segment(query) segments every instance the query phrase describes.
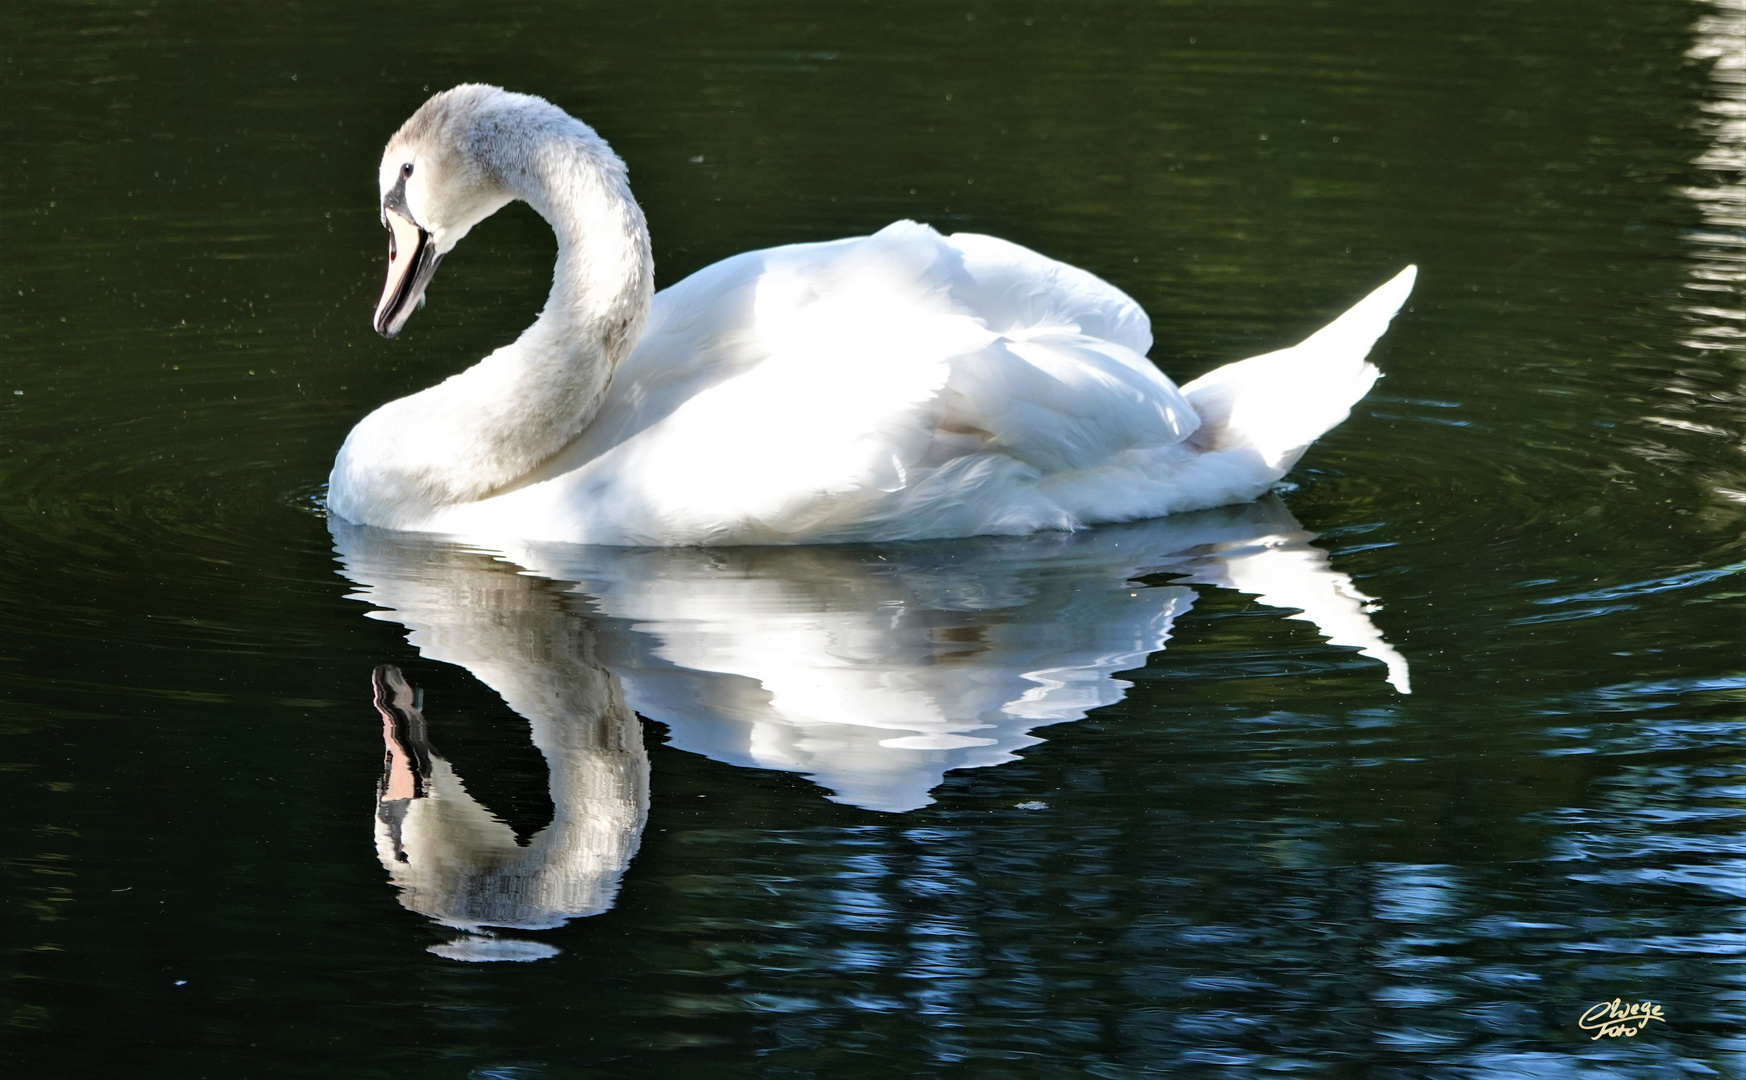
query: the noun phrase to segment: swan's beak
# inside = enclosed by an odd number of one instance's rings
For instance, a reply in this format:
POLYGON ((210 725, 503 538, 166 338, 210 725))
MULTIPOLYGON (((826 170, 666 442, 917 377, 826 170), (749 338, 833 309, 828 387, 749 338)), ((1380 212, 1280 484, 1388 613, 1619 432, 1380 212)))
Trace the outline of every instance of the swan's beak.
POLYGON ((385 288, 373 319, 374 329, 383 336, 391 338, 401 330, 415 308, 422 305, 423 294, 440 261, 430 234, 396 209, 384 209, 384 218, 390 234, 388 273, 385 288))

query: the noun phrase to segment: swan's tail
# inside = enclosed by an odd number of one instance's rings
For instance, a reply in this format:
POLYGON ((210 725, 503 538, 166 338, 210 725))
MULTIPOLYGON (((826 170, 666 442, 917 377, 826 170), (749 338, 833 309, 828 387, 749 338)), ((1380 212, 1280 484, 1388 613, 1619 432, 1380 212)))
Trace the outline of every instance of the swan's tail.
POLYGON ((1181 388, 1203 421, 1192 440, 1207 452, 1251 448, 1282 476, 1315 439, 1345 419, 1380 374, 1365 358, 1411 291, 1417 270, 1411 265, 1331 323, 1296 346, 1220 367, 1181 388))

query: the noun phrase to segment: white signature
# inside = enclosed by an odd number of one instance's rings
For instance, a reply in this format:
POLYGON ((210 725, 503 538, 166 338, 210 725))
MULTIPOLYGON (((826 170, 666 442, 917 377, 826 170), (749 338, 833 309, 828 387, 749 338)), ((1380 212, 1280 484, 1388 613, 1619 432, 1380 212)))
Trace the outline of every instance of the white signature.
POLYGON ((1661 1006, 1648 1001, 1624 1005, 1618 997, 1609 1002, 1604 1002, 1587 1009, 1578 1023, 1582 1030, 1595 1032, 1590 1041, 1604 1037, 1616 1037, 1620 1035, 1634 1037, 1643 1031, 1651 1021, 1667 1022, 1661 1006))

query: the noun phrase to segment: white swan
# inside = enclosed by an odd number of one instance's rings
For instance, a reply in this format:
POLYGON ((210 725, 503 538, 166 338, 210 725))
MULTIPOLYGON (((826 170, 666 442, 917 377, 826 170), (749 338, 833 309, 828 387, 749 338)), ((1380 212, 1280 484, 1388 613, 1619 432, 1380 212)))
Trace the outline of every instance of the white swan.
POLYGON ((379 168, 383 218, 391 233, 389 274, 374 326, 393 337, 419 303, 438 262, 473 226, 517 197, 552 223, 560 245, 551 294, 536 323, 461 375, 375 410, 351 431, 330 474, 328 508, 353 523, 469 536, 626 545, 793 543, 1012 534, 1155 516, 1254 499, 1281 478, 1314 439, 1342 420, 1378 375, 1364 359, 1412 288, 1411 266, 1300 346, 1222 367, 1179 389, 1144 357, 1151 344, 1148 318, 1133 300, 1095 276, 1001 240, 900 221, 869 237, 777 248, 730 257, 655 295, 648 233, 620 160, 591 128, 540 98, 466 84, 433 96, 390 140, 379 168))

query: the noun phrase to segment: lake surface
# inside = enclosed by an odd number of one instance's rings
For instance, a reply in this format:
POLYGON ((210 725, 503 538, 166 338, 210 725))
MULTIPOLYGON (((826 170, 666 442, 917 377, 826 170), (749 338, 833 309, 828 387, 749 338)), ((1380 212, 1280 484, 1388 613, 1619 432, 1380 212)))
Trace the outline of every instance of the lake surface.
POLYGON ((918 4, 465 4, 436 1, 395 13, 327 3, 7 5, 0 22, 0 1064, 7 1076, 426 1077, 1642 1077, 1742 1075, 1742 988, 1746 319, 1741 310, 1746 12, 1737 0, 918 4), (1080 535, 792 551, 638 552, 543 548, 496 554, 329 523, 319 501, 332 454, 357 418, 510 340, 544 300, 554 242, 525 206, 492 218, 447 263, 424 312, 392 343, 368 327, 383 269, 374 173, 383 140, 430 91, 473 79, 542 94, 589 120, 624 155, 652 226, 661 285, 741 249, 867 233, 899 217, 1003 236, 1105 276, 1153 314, 1157 362, 1177 380, 1298 339, 1411 261, 1420 285, 1373 356, 1387 377, 1261 504, 1080 535), (1591 1038, 1583 1013, 1613 998, 1663 1007, 1640 1036, 1591 1038))

